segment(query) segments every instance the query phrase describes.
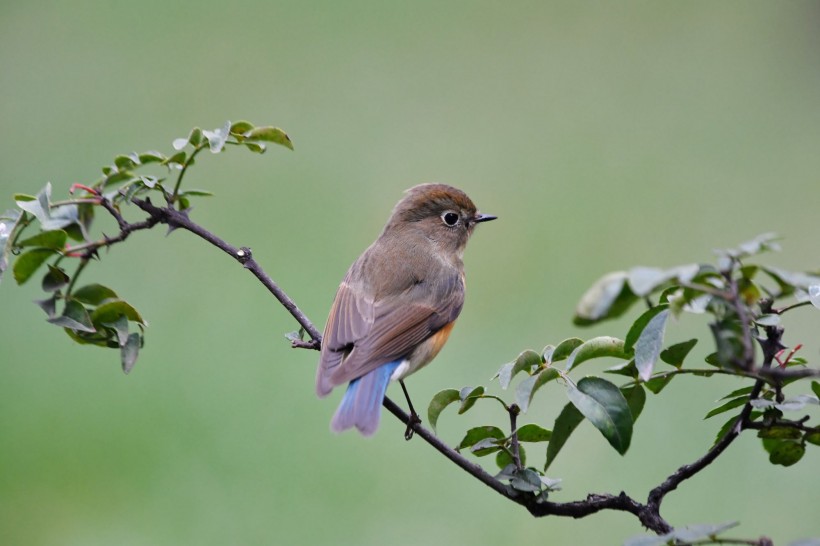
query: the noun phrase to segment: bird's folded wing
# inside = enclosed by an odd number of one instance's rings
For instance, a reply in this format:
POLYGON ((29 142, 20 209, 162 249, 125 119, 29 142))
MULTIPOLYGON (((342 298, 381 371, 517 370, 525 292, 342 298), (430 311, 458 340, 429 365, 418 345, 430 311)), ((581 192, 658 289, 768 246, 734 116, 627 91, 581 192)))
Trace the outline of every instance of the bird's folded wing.
POLYGON ((317 390, 328 389, 364 375, 384 364, 405 357, 420 343, 454 320, 458 315, 463 304, 463 289, 454 285, 461 280, 454 276, 453 282, 432 291, 429 287, 411 287, 396 296, 385 298, 376 303, 357 296, 356 292, 343 284, 334 303, 335 313, 331 312, 332 319, 328 323, 320 364, 317 390))

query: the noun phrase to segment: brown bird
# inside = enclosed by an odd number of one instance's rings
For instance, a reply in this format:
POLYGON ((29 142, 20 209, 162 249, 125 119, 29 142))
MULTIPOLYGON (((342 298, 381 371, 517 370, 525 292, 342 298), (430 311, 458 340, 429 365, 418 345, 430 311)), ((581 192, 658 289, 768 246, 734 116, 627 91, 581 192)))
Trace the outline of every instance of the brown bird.
MULTIPOLYGON (((324 398, 335 386, 350 383, 331 423, 332 431, 339 432, 355 426, 365 436, 373 434, 379 426, 380 409, 388 383, 392 380, 400 382, 405 392, 403 379, 427 364, 437 355, 447 340, 463 305, 465 290, 463 254, 467 241, 478 223, 493 220, 495 216, 478 213, 474 204, 462 190, 443 184, 422 184, 409 189, 395 207, 380 236, 352 265, 338 289, 324 332, 316 383, 317 394, 324 398)), ((418 418, 410 403, 411 417, 418 423, 418 418)), ((408 425, 407 437, 413 434, 408 425)))

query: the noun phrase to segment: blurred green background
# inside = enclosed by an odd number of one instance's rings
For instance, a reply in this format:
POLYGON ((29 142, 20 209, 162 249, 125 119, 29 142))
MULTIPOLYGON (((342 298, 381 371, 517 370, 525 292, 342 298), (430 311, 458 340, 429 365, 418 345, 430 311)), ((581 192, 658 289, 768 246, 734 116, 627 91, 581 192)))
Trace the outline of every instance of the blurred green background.
MULTIPOLYGON (((49 180, 62 197, 71 183, 92 181, 117 153, 169 147, 195 124, 209 129, 239 118, 286 128, 297 151, 275 147, 262 157, 238 150, 219 156, 202 155, 186 183, 217 192, 217 198, 199 201, 192 217, 233 244, 251 246, 257 259, 321 328, 338 283, 355 257, 374 239, 404 189, 424 181, 443 181, 465 189, 481 209, 501 218, 479 229, 467 252, 469 296, 458 327, 435 363, 407 383, 419 407, 441 388, 483 384, 520 351, 574 336, 625 335, 626 320, 583 331, 570 323, 575 303, 587 286, 606 271, 640 265, 668 266, 711 259, 712 251, 772 230, 784 235, 784 252, 763 259, 793 269, 816 268, 820 116, 820 5, 815 2, 563 2, 29 2, 6 0, 0 6, 0 208, 11 206, 13 192, 35 193, 49 180)), ((8 277, 0 288, 0 543, 9 545, 346 544, 616 544, 642 530, 633 516, 609 512, 582 520, 534 519, 474 481, 418 440, 405 443, 401 424, 387 416, 375 438, 330 434, 327 426, 341 393, 320 402, 312 391, 317 354, 291 349, 283 337, 295 324, 255 280, 232 261, 183 232, 165 236, 160 231, 138 234, 87 271, 86 280, 112 285, 150 320, 146 346, 131 376, 121 374, 116 352, 75 345, 29 302, 41 296, 35 282, 18 289, 8 277)), ((555 500, 575 500, 591 492, 627 492, 639 498, 679 466, 705 452, 722 420, 701 421, 716 399, 741 383, 680 377, 661 397, 650 397, 627 456, 619 457, 589 424, 583 424, 549 472, 565 481, 555 500)), ((790 469, 770 466, 758 440, 747 434, 713 465, 667 498, 662 513, 672 524, 742 521, 734 536, 770 535, 779 544, 818 533, 818 449, 790 469)), ((787 319, 787 344, 804 343, 807 358, 818 360, 818 316, 805 308, 787 319)), ((439 433, 453 445, 468 426, 504 421, 492 403, 464 415, 442 414, 439 433)), ((687 316, 667 331, 668 342, 703 335, 692 362, 710 352, 705 323, 687 316)), ((554 386, 525 419, 550 426, 565 396, 554 386)), ((530 449, 532 462, 543 462, 543 449, 530 449)))

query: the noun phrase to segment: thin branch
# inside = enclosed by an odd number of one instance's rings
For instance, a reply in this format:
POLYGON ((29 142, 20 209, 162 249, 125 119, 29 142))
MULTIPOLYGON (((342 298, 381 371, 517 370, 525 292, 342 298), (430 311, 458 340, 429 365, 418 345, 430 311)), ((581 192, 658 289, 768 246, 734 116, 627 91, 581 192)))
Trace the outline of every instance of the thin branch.
MULTIPOLYGON (((752 409, 751 401, 758 398, 765 383, 763 379, 758 379, 749 395, 749 400, 743 407, 740 414, 732 426, 720 440, 704 455, 693 463, 682 466, 649 493, 647 504, 652 510, 659 513, 660 505, 665 495, 674 490, 684 481, 692 477, 714 461, 739 435, 742 430, 747 426, 752 409)), ((777 352, 781 347, 780 339, 782 335, 782 329, 778 327, 766 327, 767 339, 761 341, 764 354, 763 370, 770 367, 777 352)))
POLYGON ((512 456, 517 469, 522 469, 522 466, 520 454, 520 449, 518 437, 517 422, 517 417, 520 411, 518 404, 513 404, 509 407, 508 411, 510 419, 511 439, 512 456))
MULTIPOLYGON (((658 533, 668 532, 672 527, 657 514, 649 513, 646 507, 622 492, 618 495, 602 494, 591 494, 585 500, 562 503, 548 502, 538 502, 535 495, 516 491, 491 475, 479 465, 470 461, 444 443, 431 431, 423 427, 420 423, 411 421, 411 417, 389 398, 385 396, 383 406, 432 447, 475 478, 506 498, 526 508, 533 516, 540 517, 553 515, 581 518, 606 509, 625 511, 635 514, 645 526, 658 533)), ((294 340, 291 345, 300 348, 320 349, 321 334, 287 294, 270 278, 253 258, 249 248, 236 248, 190 220, 186 213, 169 207, 157 207, 148 200, 132 199, 133 203, 148 214, 153 223, 165 223, 172 227, 184 229, 198 236, 231 256, 250 270, 290 313, 308 334, 313 341, 294 340)))
MULTIPOLYGON (((580 518, 605 510, 623 511, 635 515, 645 527, 660 535, 671 531, 673 527, 660 516, 660 506, 664 496, 712 463, 734 440, 744 428, 757 428, 749 419, 752 408, 750 403, 746 404, 732 427, 704 456, 692 463, 681 467, 650 492, 646 504, 642 504, 623 492, 617 494, 590 494, 583 500, 560 503, 543 500, 538 496, 516 490, 497 479, 478 464, 472 462, 444 443, 432 432, 414 420, 389 398, 385 396, 383 403, 385 408, 438 452, 479 481, 506 498, 524 507, 535 517, 556 516, 580 518)), ((162 223, 191 232, 234 258, 253 274, 279 301, 310 336, 310 340, 292 340, 292 347, 319 350, 322 336, 320 332, 294 302, 264 271, 254 259, 249 248, 233 246, 190 220, 186 211, 177 211, 173 206, 157 207, 148 199, 132 199, 133 203, 149 215, 147 221, 131 224, 125 221, 114 206, 105 200, 101 203, 117 221, 121 230, 119 236, 73 248, 94 253, 99 247, 121 242, 132 232, 162 223)), ((762 367, 742 372, 738 370, 731 373, 757 379, 749 398, 751 402, 759 396, 765 384, 773 379, 780 381, 785 377, 806 377, 820 375, 820 371, 807 369, 783 370, 771 367, 775 355, 782 347, 780 343, 782 329, 778 327, 767 327, 768 339, 761 341, 765 358, 762 367)), ((724 369, 704 370, 676 370, 668 373, 730 373, 724 369)), ((517 435, 513 432, 512 447, 515 460, 520 466, 520 456, 517 435)), ((750 369, 754 359, 754 348, 744 347, 744 354, 750 369)), ((512 430, 516 430, 516 406, 505 407, 509 410, 512 430)), ((748 318, 739 304, 737 310, 742 323, 748 324, 748 318)), ((737 286, 733 285, 733 296, 737 298, 737 286)), ((766 544, 748 540, 747 544, 766 544)), ((743 543, 741 538, 734 543, 743 543)))
POLYGON ((233 246, 190 220, 186 212, 176 210, 169 207, 157 207, 148 200, 132 199, 133 203, 159 222, 167 224, 172 227, 184 229, 196 235, 222 250, 244 265, 277 299, 289 312, 304 329, 313 340, 321 341, 321 334, 313 324, 288 295, 270 278, 253 258, 250 249, 245 247, 239 248, 233 246))

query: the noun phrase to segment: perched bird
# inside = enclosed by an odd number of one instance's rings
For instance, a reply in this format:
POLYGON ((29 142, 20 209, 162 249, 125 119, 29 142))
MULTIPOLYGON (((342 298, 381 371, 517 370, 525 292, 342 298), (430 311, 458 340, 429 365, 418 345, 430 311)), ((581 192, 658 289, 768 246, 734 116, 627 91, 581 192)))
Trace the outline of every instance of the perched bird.
MULTIPOLYGON (((331 429, 336 432, 355 427, 365 436, 371 435, 378 429, 382 402, 389 382, 401 380, 430 362, 444 345, 463 306, 465 289, 463 254, 468 239, 478 223, 493 220, 495 216, 478 213, 474 204, 462 190, 443 184, 422 184, 409 189, 395 207, 380 236, 351 266, 339 287, 330 311, 323 337, 316 381, 316 393, 323 398, 336 386, 349 382, 347 389, 331 423, 331 429)), ((410 404, 411 418, 418 422, 418 417, 410 404)), ((409 424, 406 437, 413 435, 409 424)))

